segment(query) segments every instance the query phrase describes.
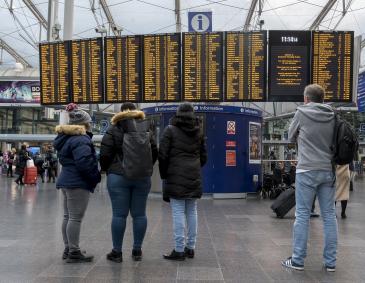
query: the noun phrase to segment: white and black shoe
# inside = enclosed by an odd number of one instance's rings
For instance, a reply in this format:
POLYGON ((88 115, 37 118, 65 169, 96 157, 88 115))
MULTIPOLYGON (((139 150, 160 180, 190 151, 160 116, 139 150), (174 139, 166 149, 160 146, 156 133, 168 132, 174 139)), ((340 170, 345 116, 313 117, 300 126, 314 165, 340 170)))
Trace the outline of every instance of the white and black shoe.
POLYGON ((330 266, 324 265, 324 269, 325 268, 327 272, 335 272, 336 268, 335 266, 330 266))
POLYGON ((304 269, 304 265, 299 265, 295 263, 292 261, 292 257, 287 258, 289 259, 284 260, 281 262, 282 266, 292 269, 300 271, 303 271, 304 269))

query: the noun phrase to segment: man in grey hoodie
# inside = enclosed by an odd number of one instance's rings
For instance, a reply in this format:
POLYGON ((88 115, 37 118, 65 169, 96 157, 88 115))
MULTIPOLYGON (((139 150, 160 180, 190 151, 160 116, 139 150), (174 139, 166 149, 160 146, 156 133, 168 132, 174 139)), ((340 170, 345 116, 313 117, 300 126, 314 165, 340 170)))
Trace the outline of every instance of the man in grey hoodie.
POLYGON ((293 249, 292 256, 282 262, 282 266, 297 270, 304 270, 304 260, 306 256, 310 217, 312 205, 315 196, 317 195, 323 220, 324 232, 324 250, 323 254, 325 267, 328 272, 334 272, 336 264, 337 242, 337 222, 335 212, 335 198, 334 177, 331 160, 332 158, 332 152, 330 148, 332 142, 334 127, 334 112, 330 106, 323 104, 324 96, 324 91, 322 87, 315 84, 307 86, 304 91, 304 105, 298 107, 289 129, 289 140, 298 144, 298 162, 296 172, 296 218, 293 231, 293 249))

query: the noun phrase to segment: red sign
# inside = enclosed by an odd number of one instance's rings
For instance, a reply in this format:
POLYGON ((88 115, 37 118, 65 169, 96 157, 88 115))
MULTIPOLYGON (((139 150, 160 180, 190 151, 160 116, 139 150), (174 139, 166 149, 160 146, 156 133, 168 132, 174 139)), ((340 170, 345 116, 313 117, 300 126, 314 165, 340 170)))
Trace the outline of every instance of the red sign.
POLYGON ((236 141, 226 141, 226 147, 236 147, 236 141))
POLYGON ((227 134, 230 135, 235 135, 235 121, 227 121, 227 134))
POLYGON ((234 150, 226 150, 226 167, 235 167, 236 165, 236 151, 234 150))

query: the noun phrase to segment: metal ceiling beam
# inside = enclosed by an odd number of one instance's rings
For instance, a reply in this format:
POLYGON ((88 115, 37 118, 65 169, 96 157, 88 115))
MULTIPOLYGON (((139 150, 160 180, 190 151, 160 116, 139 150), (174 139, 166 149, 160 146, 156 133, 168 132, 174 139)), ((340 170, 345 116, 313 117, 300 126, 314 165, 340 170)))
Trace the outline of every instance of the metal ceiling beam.
POLYGON ((343 2, 343 10, 342 14, 340 18, 337 22, 335 26, 333 28, 334 31, 338 26, 342 20, 346 15, 351 6, 351 5, 353 1, 354 0, 349 0, 346 6, 346 0, 342 0, 343 2))
POLYGON ((110 11, 108 6, 106 2, 106 0, 100 0, 100 3, 109 23, 112 30, 115 36, 116 34, 116 36, 120 35, 121 28, 117 26, 110 11))
POLYGON ((255 10, 256 8, 256 6, 259 0, 251 0, 250 8, 249 9, 245 22, 243 30, 246 31, 248 31, 250 26, 251 21, 255 10))
POLYGON ((32 65, 18 53, 4 41, 5 40, 0 39, 0 48, 3 49, 13 57, 16 61, 21 63, 24 67, 27 67, 32 68, 32 65))
POLYGON ((309 30, 314 30, 318 28, 321 23, 328 13, 332 8, 337 1, 338 0, 328 0, 328 1, 316 18, 309 28, 309 30))
POLYGON ((43 27, 47 30, 48 26, 47 20, 44 18, 42 14, 34 4, 32 1, 33 0, 23 0, 24 3, 27 7, 37 19, 43 27))

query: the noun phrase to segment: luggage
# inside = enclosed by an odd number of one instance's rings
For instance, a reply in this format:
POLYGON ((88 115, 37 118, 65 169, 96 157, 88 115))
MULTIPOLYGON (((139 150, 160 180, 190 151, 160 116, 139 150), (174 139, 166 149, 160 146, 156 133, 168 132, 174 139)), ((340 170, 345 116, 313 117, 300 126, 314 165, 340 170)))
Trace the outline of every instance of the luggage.
POLYGON ((278 218, 283 218, 295 205, 295 190, 294 188, 290 188, 281 193, 271 206, 271 208, 276 214, 278 218))
POLYGON ((37 167, 26 167, 24 170, 24 184, 36 184, 37 182, 37 175, 38 175, 37 171, 37 167))

